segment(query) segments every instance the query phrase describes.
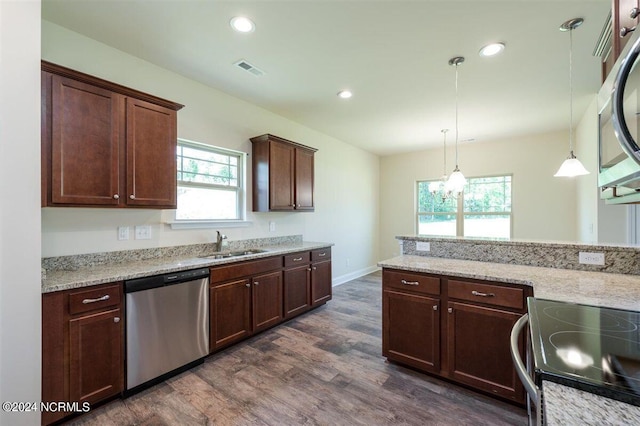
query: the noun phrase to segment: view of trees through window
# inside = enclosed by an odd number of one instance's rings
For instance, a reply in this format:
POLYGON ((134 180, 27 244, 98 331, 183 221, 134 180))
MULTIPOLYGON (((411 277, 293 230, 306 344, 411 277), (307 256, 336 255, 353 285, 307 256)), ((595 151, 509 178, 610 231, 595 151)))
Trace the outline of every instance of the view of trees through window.
POLYGON ((511 191, 512 175, 473 178, 468 178, 464 191, 458 198, 451 197, 443 198, 443 185, 435 195, 429 191, 429 185, 434 181, 418 181, 417 186, 417 233, 424 235, 510 238, 511 234, 512 208, 512 196, 511 191))
POLYGON ((176 213, 176 220, 234 220, 241 219, 242 191, 241 183, 242 163, 243 157, 241 153, 230 152, 210 146, 179 141, 177 151, 178 207, 176 213))

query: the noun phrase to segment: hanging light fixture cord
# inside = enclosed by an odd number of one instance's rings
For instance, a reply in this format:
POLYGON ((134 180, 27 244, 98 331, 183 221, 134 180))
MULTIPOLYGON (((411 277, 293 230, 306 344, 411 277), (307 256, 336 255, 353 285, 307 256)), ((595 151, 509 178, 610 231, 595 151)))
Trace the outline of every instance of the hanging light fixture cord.
POLYGON ((573 150, 573 95, 572 72, 572 53, 573 49, 572 47, 573 43, 572 39, 573 33, 573 28, 570 28, 569 33, 570 42, 569 53, 569 75, 570 107, 570 124, 569 128, 570 132, 570 158, 575 158, 573 150))
POLYGON ((459 171, 458 162, 458 68, 459 64, 455 62, 455 162, 456 166, 455 167, 455 171, 459 171))
POLYGON ((443 147, 443 153, 444 151, 443 160, 443 178, 445 177, 447 173, 446 170, 446 135, 448 131, 448 129, 444 129, 440 131, 444 134, 443 147))

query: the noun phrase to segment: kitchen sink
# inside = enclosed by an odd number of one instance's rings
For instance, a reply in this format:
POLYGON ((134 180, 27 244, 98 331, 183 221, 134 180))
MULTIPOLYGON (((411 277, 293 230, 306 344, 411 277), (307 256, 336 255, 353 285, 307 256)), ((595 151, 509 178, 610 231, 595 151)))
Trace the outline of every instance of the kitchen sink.
POLYGON ((256 254, 264 253, 268 250, 256 249, 247 249, 249 250, 244 250, 229 252, 224 252, 214 253, 210 255, 202 256, 202 258, 215 259, 221 259, 237 257, 246 256, 256 254))

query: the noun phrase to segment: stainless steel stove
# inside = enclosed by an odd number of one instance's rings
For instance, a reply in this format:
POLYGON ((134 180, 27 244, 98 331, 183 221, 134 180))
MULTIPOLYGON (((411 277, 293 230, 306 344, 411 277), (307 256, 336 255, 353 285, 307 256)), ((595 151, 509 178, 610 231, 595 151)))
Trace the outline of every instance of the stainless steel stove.
POLYGON ((554 382, 635 405, 640 407, 640 312, 631 311, 568 303, 534 298, 529 298, 528 305, 535 382, 539 387, 543 380, 554 382))

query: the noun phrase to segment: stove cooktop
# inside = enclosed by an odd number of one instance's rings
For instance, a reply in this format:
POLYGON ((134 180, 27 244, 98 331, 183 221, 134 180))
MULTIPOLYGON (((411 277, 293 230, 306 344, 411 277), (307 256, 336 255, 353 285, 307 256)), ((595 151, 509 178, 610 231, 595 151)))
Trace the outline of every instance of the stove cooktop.
POLYGON ((544 379, 635 405, 640 406, 640 312, 631 311, 568 303, 542 299, 528 298, 528 305, 536 381, 539 387, 544 379))

